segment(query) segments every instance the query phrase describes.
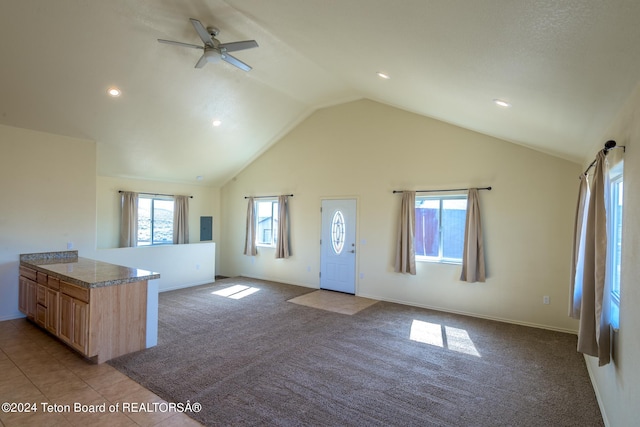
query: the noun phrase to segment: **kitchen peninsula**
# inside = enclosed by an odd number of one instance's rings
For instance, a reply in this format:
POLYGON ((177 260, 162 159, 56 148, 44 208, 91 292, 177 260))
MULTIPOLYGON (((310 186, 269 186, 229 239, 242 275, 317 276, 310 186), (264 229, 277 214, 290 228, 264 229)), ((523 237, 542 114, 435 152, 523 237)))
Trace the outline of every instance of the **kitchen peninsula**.
POLYGON ((28 318, 86 357, 98 363, 147 347, 147 281, 161 277, 158 273, 116 265, 80 257, 77 251, 20 254, 19 308, 28 318))

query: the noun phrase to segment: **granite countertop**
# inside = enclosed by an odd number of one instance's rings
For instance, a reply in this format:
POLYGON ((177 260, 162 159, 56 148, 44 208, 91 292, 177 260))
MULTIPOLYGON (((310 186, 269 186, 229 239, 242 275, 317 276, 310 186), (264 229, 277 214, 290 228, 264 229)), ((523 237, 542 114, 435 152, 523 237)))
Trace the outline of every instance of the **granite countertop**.
POLYGON ((20 255, 20 264, 33 269, 76 285, 87 288, 92 288, 117 285, 147 280, 158 279, 161 274, 141 269, 126 267, 77 256, 77 251, 47 252, 46 253, 24 254, 20 255))

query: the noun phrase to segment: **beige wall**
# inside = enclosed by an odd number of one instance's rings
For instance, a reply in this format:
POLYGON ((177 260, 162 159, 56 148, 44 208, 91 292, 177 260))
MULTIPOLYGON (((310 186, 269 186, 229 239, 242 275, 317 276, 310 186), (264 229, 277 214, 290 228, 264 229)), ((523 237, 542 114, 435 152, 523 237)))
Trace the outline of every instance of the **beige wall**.
POLYGON ((21 316, 18 310, 18 258, 20 253, 59 250, 66 250, 68 241, 73 243, 74 248, 83 251, 94 250, 96 242, 96 147, 94 142, 0 125, 0 197, 2 204, 0 211, 0 321, 21 316))
MULTIPOLYGON (((639 284, 640 272, 640 206, 640 146, 637 141, 640 137, 640 86, 631 97, 618 116, 604 139, 615 139, 619 145, 625 145, 624 162, 624 195, 622 243, 620 322, 618 341, 615 345, 615 361, 599 368, 597 359, 587 356, 586 362, 608 426, 626 426, 637 425, 640 418, 640 350, 640 309, 640 288, 639 284)), ((602 149, 602 144, 593 147, 589 161, 594 158, 598 150, 602 149)))
POLYGON ((120 197, 119 190, 142 192, 157 194, 166 194, 189 195, 194 196, 189 201, 189 239, 190 243, 200 242, 200 216, 212 216, 214 224, 213 237, 214 241, 220 236, 220 205, 219 196, 220 192, 218 188, 177 183, 98 176, 97 181, 97 220, 98 224, 97 245, 99 249, 119 247, 118 243, 120 220, 120 197))
POLYGON ((213 187, 175 183, 97 176, 97 249, 118 248, 118 241, 120 221, 120 203, 119 190, 166 194, 192 195, 194 197, 189 200, 189 227, 190 243, 200 242, 200 216, 213 216, 213 242, 217 242, 221 234, 220 217, 220 189, 213 187))
POLYGON ((322 198, 355 197, 358 203, 357 295, 575 332, 577 324, 567 316, 568 281, 573 221, 580 165, 544 154, 494 138, 367 100, 363 100, 317 111, 222 188, 223 226, 219 274, 244 275, 318 288, 320 220, 319 206, 322 198), (493 186, 493 190, 480 192, 486 244, 488 279, 483 285, 459 282, 460 266, 439 264, 419 263, 416 277, 392 272, 397 217, 401 196, 392 194, 393 189, 412 189, 465 188, 471 186, 493 186), (273 249, 261 249, 256 258, 242 256, 247 195, 268 195, 294 193, 290 205, 292 258, 275 261, 273 249), (551 304, 542 305, 544 295, 550 296, 551 304))

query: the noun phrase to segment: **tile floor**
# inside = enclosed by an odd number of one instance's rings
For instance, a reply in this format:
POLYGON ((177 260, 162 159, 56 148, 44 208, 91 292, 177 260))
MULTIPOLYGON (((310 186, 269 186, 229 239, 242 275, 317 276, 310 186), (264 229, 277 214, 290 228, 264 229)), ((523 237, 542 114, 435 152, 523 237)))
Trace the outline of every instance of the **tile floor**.
POLYGON ((377 300, 357 296, 343 293, 324 290, 319 290, 293 298, 287 301, 294 303, 315 308, 336 312, 343 314, 352 315, 378 302, 377 300))
POLYGON ((153 408, 153 403, 166 403, 156 395, 107 364, 96 365, 87 361, 63 344, 25 319, 0 322, 0 404, 8 403, 19 404, 36 404, 37 413, 19 413, 0 411, 0 425, 5 427, 16 426, 24 427, 33 426, 155 426, 163 427, 178 426, 201 426, 198 422, 179 412, 168 412, 165 405, 155 406, 162 409, 155 412, 145 412, 138 410, 123 411, 124 405, 131 407, 135 404, 142 404, 146 407, 153 408), (105 409, 112 405, 119 409, 111 413, 90 413, 74 410, 75 404, 97 407, 105 403, 105 409), (62 412, 54 412, 55 404, 62 412), (45 409, 43 403, 51 405, 45 409))

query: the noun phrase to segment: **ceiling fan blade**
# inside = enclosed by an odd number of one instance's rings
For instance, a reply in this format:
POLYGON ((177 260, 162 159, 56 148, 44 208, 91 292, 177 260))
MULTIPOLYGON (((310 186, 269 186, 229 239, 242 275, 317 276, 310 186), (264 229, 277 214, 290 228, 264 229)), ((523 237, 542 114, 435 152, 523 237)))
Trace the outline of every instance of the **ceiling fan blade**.
POLYGON ((228 54, 223 54, 222 56, 221 54, 221 59, 245 71, 249 71, 253 68, 252 67, 236 58, 228 54))
POLYGON ((195 66, 195 68, 200 68, 204 67, 204 66, 208 61, 205 55, 203 54, 198 61, 195 66))
POLYGON ((190 20, 193 26, 200 37, 205 44, 206 45, 210 47, 215 47, 212 37, 200 21, 196 20, 197 19, 190 18, 190 20))
POLYGON ((201 46, 191 44, 174 41, 169 40, 157 39, 159 42, 169 44, 192 48, 201 49, 205 49, 201 46))
POLYGON ((245 40, 247 41, 242 41, 220 44, 218 48, 224 49, 228 52, 232 52, 242 50, 258 47, 258 43, 254 40, 245 40))

